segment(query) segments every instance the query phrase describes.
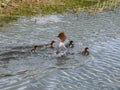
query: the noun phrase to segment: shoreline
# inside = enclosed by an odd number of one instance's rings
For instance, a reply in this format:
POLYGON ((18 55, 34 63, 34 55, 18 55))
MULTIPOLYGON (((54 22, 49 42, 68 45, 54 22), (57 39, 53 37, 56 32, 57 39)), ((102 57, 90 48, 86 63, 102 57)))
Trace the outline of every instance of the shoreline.
POLYGON ((60 14, 68 12, 72 12, 75 13, 83 11, 90 13, 97 13, 102 12, 106 10, 109 10, 119 7, 120 3, 116 0, 103 0, 99 1, 95 0, 89 1, 91 0, 75 0, 77 1, 73 0, 13 0, 15 1, 4 2, 0 2, 1 5, 0 10, 0 27, 4 26, 4 24, 6 24, 15 20, 21 16, 33 16, 39 14, 43 15, 56 14, 60 14))

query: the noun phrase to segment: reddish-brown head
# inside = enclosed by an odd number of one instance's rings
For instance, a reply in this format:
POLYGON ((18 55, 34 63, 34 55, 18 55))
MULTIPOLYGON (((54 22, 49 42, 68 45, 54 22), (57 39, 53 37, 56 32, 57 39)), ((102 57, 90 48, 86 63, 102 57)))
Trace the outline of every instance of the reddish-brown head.
POLYGON ((57 37, 59 38, 61 42, 64 42, 65 41, 67 37, 64 32, 60 32, 62 33, 59 33, 57 37))

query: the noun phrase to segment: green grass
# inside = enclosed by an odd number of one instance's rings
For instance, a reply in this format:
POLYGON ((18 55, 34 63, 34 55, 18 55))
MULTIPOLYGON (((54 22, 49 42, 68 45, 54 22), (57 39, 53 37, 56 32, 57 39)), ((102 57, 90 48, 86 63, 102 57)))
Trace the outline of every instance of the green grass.
POLYGON ((9 15, 4 15, 6 16, 0 16, 0 27, 2 27, 6 24, 10 23, 12 21, 16 21, 18 17, 9 15))
MULTIPOLYGON (((4 26, 1 23, 9 23, 9 22, 14 20, 15 18, 15 21, 18 17, 23 16, 32 16, 37 14, 46 15, 51 14, 55 14, 67 12, 71 11, 75 13, 82 11, 88 11, 88 12, 90 11, 94 13, 95 12, 99 12, 99 9, 106 10, 116 8, 118 5, 117 0, 91 0, 93 1, 87 0, 48 0, 48 2, 38 2, 40 1, 36 2, 17 2, 18 7, 13 7, 9 6, 5 8, 2 8, 0 7, 0 26, 4 26)), ((10 2, 14 0, 1 0, 4 2, 8 1, 7 2, 9 5, 9 1, 10 2)))

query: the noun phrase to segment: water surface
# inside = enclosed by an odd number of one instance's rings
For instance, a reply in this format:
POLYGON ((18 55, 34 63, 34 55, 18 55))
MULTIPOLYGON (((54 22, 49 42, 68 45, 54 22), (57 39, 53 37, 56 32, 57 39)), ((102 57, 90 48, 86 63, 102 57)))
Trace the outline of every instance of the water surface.
POLYGON ((1 90, 119 90, 120 88, 120 55, 119 57, 120 49, 120 9, 114 10, 96 14, 80 13, 78 16, 74 14, 70 13, 63 15, 56 15, 40 16, 38 15, 34 17, 22 17, 16 22, 12 23, 8 26, 0 29, 0 87, 1 90), (30 53, 30 51, 34 45, 42 45, 48 43, 52 40, 56 41, 55 47, 58 47, 59 41, 55 36, 63 30, 67 35, 66 44, 69 40, 73 40, 75 44, 74 48, 69 49, 69 52, 74 53, 62 58, 58 58, 54 57, 54 53, 56 49, 44 48, 38 48, 36 53, 30 53), (90 55, 88 56, 83 56, 79 54, 85 47, 89 47, 90 55))

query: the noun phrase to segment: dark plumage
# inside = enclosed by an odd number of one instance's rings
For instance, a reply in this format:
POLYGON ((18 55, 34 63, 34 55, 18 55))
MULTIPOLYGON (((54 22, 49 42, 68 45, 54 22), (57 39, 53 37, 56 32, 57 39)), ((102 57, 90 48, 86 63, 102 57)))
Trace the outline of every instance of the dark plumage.
POLYGON ((68 41, 70 42, 65 45, 67 47, 73 48, 74 47, 74 43, 71 39, 71 41, 68 41))
POLYGON ((32 50, 31 48, 31 52, 35 52, 38 46, 36 44, 33 48, 32 50))
POLYGON ((89 55, 89 51, 87 50, 90 48, 86 47, 84 50, 84 51, 81 52, 81 54, 86 56, 89 55))
POLYGON ((31 52, 35 52, 37 48, 45 48, 43 47, 48 48, 54 48, 55 41, 51 41, 51 43, 42 45, 35 45, 31 50, 31 52))

